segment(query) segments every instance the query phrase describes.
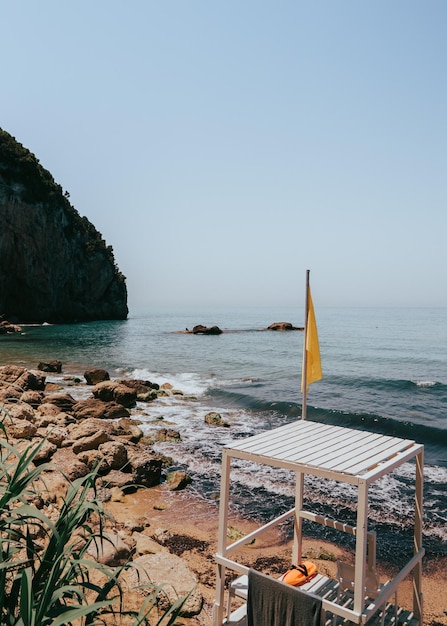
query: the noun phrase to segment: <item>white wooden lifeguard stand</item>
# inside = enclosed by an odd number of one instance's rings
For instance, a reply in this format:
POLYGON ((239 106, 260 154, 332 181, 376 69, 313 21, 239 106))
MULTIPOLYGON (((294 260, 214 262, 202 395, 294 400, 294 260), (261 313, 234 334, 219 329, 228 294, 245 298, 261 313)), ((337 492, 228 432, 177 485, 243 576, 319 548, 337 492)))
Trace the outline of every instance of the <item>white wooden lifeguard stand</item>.
POLYGON ((216 596, 213 615, 213 626, 247 623, 244 617, 226 615, 224 601, 226 567, 244 576, 248 574, 248 568, 230 558, 231 554, 263 532, 291 517, 294 522, 294 537, 291 563, 300 563, 302 554, 302 521, 306 519, 355 535, 355 559, 353 603, 348 607, 324 596, 322 602, 323 614, 329 613, 355 624, 364 624, 395 595, 400 582, 412 572, 413 586, 413 613, 408 623, 422 625, 422 559, 424 555, 422 544, 423 472, 423 446, 412 441, 353 429, 301 420, 233 443, 223 448, 218 539, 216 596), (411 459, 416 460, 415 483, 414 543, 413 555, 395 577, 383 586, 377 598, 365 600, 367 568, 375 563, 375 546, 368 550, 369 538, 375 534, 368 531, 368 489, 372 483, 411 459), (294 508, 233 543, 227 546, 227 533, 230 496, 231 459, 243 459, 293 471, 296 477, 294 508), (350 526, 343 521, 326 518, 302 508, 305 474, 358 486, 358 502, 356 526, 350 526))

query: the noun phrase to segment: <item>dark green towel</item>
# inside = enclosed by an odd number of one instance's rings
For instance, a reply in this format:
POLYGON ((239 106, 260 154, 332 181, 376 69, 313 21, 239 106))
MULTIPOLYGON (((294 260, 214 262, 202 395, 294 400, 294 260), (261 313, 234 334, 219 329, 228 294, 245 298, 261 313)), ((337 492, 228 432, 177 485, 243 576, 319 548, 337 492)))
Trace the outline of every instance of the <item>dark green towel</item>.
POLYGON ((248 626, 320 626, 322 603, 321 599, 317 596, 250 569, 248 575, 247 620, 248 626))

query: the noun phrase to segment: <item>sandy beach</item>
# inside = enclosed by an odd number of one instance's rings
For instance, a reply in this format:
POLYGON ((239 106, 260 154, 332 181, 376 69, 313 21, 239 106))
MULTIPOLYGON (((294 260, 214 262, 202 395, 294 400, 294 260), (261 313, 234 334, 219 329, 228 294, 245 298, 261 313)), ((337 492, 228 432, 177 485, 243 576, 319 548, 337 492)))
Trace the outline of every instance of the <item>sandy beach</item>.
MULTIPOLYGON (((170 532, 177 552, 195 574, 205 601, 201 614, 195 618, 183 619, 178 623, 193 626, 211 626, 215 587, 215 566, 214 557, 217 547, 218 505, 190 496, 187 491, 174 493, 162 485, 126 495, 121 502, 109 502, 106 506, 119 524, 132 516, 144 516, 150 523, 147 534, 152 534, 161 529, 170 532)), ((284 539, 276 529, 241 550, 241 560, 247 564, 272 575, 278 575, 290 566, 291 542, 284 539)), ((447 626, 447 601, 446 596, 447 558, 425 562, 423 572, 424 618, 423 626, 447 626)), ((304 554, 318 564, 319 572, 329 576, 335 576, 336 559, 350 560, 353 556, 334 544, 318 540, 304 539, 304 554)), ((412 581, 407 579, 399 588, 399 606, 412 609, 412 581)), ((252 521, 230 517, 230 524, 235 533, 246 534, 256 526, 252 521)), ((393 574, 393 568, 386 564, 378 564, 381 579, 385 580, 393 574)))

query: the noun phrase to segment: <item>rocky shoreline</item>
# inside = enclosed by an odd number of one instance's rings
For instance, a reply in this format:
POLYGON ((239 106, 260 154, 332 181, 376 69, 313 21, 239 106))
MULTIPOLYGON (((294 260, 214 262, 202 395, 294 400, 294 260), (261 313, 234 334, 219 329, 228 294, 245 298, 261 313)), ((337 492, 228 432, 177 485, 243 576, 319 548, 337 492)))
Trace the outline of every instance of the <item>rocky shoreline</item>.
MULTIPOLYGON (((165 585, 170 602, 191 592, 178 623, 186 625, 212 625, 212 605, 214 598, 218 510, 217 503, 207 502, 191 495, 187 488, 190 479, 186 472, 168 472, 171 461, 151 449, 153 438, 145 437, 138 420, 131 416, 136 402, 155 403, 160 396, 182 393, 167 384, 160 387, 149 381, 130 379, 111 380, 107 372, 99 369, 86 369, 84 379, 68 377, 60 385, 46 380, 48 372, 61 372, 62 364, 54 361, 40 364, 35 371, 12 365, 0 367, 0 417, 8 443, 20 450, 40 446, 34 462, 38 464, 50 463, 40 494, 35 503, 50 519, 57 516, 69 482, 88 474, 94 467, 98 466, 97 495, 108 514, 105 530, 107 541, 90 549, 90 558, 113 567, 132 560, 135 568, 126 581, 125 602, 134 608, 142 604, 145 595, 136 589, 136 572, 150 572, 152 581, 165 585), (81 387, 92 396, 77 401, 70 392, 72 387, 81 387)), ((273 575, 281 573, 290 566, 290 544, 276 529, 264 538, 242 548, 244 563, 273 575)), ((426 626, 447 626, 447 614, 442 600, 447 571, 447 566, 444 560, 426 567, 429 583, 424 581, 426 626)), ((320 572, 334 576, 336 558, 350 559, 338 546, 319 541, 305 540, 305 549, 308 556, 317 562, 320 572)), ((230 516, 231 532, 243 536, 254 527, 250 520, 234 519, 230 516)), ((180 433, 160 424, 156 438, 178 438, 180 433)), ((400 593, 403 606, 411 604, 411 581, 405 582, 400 593)), ((211 427, 219 422, 219 414, 210 414, 207 421, 211 427)))
MULTIPOLYGON (((103 503, 106 510, 123 504, 127 496, 162 484, 162 473, 171 461, 152 451, 149 438, 145 438, 138 421, 131 418, 131 411, 137 402, 151 402, 159 396, 176 392, 167 384, 162 388, 148 381, 128 380, 110 381, 107 371, 94 369, 84 372, 85 382, 75 379, 66 380, 67 385, 88 385, 91 389, 92 397, 81 401, 75 399, 64 386, 46 382, 46 373, 40 369, 30 370, 12 365, 0 367, 0 415, 4 439, 19 452, 36 448, 33 465, 50 464, 43 475, 42 488, 33 504, 50 519, 56 519, 69 483, 86 476, 94 469, 98 470, 96 499, 103 503)), ((144 580, 143 572, 148 571, 155 580, 164 585, 171 603, 179 596, 190 594, 182 610, 184 617, 190 617, 200 614, 205 600, 197 585, 196 577, 178 555, 167 547, 172 538, 171 534, 159 529, 146 530, 151 526, 148 518, 137 513, 130 515, 126 509, 125 519, 121 521, 109 514, 104 542, 90 549, 90 557, 107 566, 119 566, 132 559, 139 572, 140 585, 144 580)), ((177 471, 163 474, 164 489, 169 493, 182 489, 191 481, 185 472, 177 471)), ((60 372, 61 364, 56 361, 48 364, 38 364, 41 369, 60 372)), ((175 437, 176 433, 160 427, 158 437, 175 437)), ((129 572, 128 589, 137 587, 129 572)))

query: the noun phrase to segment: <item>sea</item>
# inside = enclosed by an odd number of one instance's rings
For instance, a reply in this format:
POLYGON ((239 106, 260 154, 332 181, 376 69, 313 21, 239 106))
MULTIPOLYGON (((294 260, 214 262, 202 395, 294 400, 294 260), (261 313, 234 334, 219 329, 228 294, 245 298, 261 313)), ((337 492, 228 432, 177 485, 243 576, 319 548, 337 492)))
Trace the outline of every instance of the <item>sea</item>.
MULTIPOLYGON (((185 469, 193 479, 188 492, 218 507, 222 445, 301 419, 301 376, 303 331, 282 332, 266 330, 271 323, 283 321, 303 327, 304 312, 293 308, 192 308, 134 310, 125 321, 103 321, 63 325, 22 326, 22 332, 0 337, 0 364, 16 364, 35 369, 39 362, 57 359, 62 362, 62 374, 47 374, 47 380, 66 384, 91 367, 105 368, 112 378, 138 378, 161 384, 167 382, 182 392, 137 405, 133 412, 146 435, 166 426, 180 432, 181 441, 156 443, 156 450, 171 458, 172 469, 185 469), (198 324, 220 326, 221 335, 196 335, 185 332, 198 324), (203 420, 208 412, 219 412, 226 426, 212 427, 203 420)), ((447 556, 447 308, 321 308, 316 310, 323 378, 309 386, 306 419, 415 440, 425 445, 423 542, 428 559, 447 556)), ((399 565, 411 556, 414 513, 414 465, 411 461, 372 485, 370 492, 369 528, 377 531, 378 557, 399 565)), ((294 481, 289 472, 239 460, 232 468, 231 506, 235 513, 252 520, 264 521, 293 507, 294 481)), ((305 502, 317 513, 356 524, 356 488, 307 476, 305 484, 305 502)), ((351 536, 305 521, 304 532, 310 537, 334 541, 351 548, 351 536)), ((91 387, 71 384, 69 391, 76 398, 91 397, 91 387)), ((285 523, 282 532, 288 536, 292 529, 285 523)))

